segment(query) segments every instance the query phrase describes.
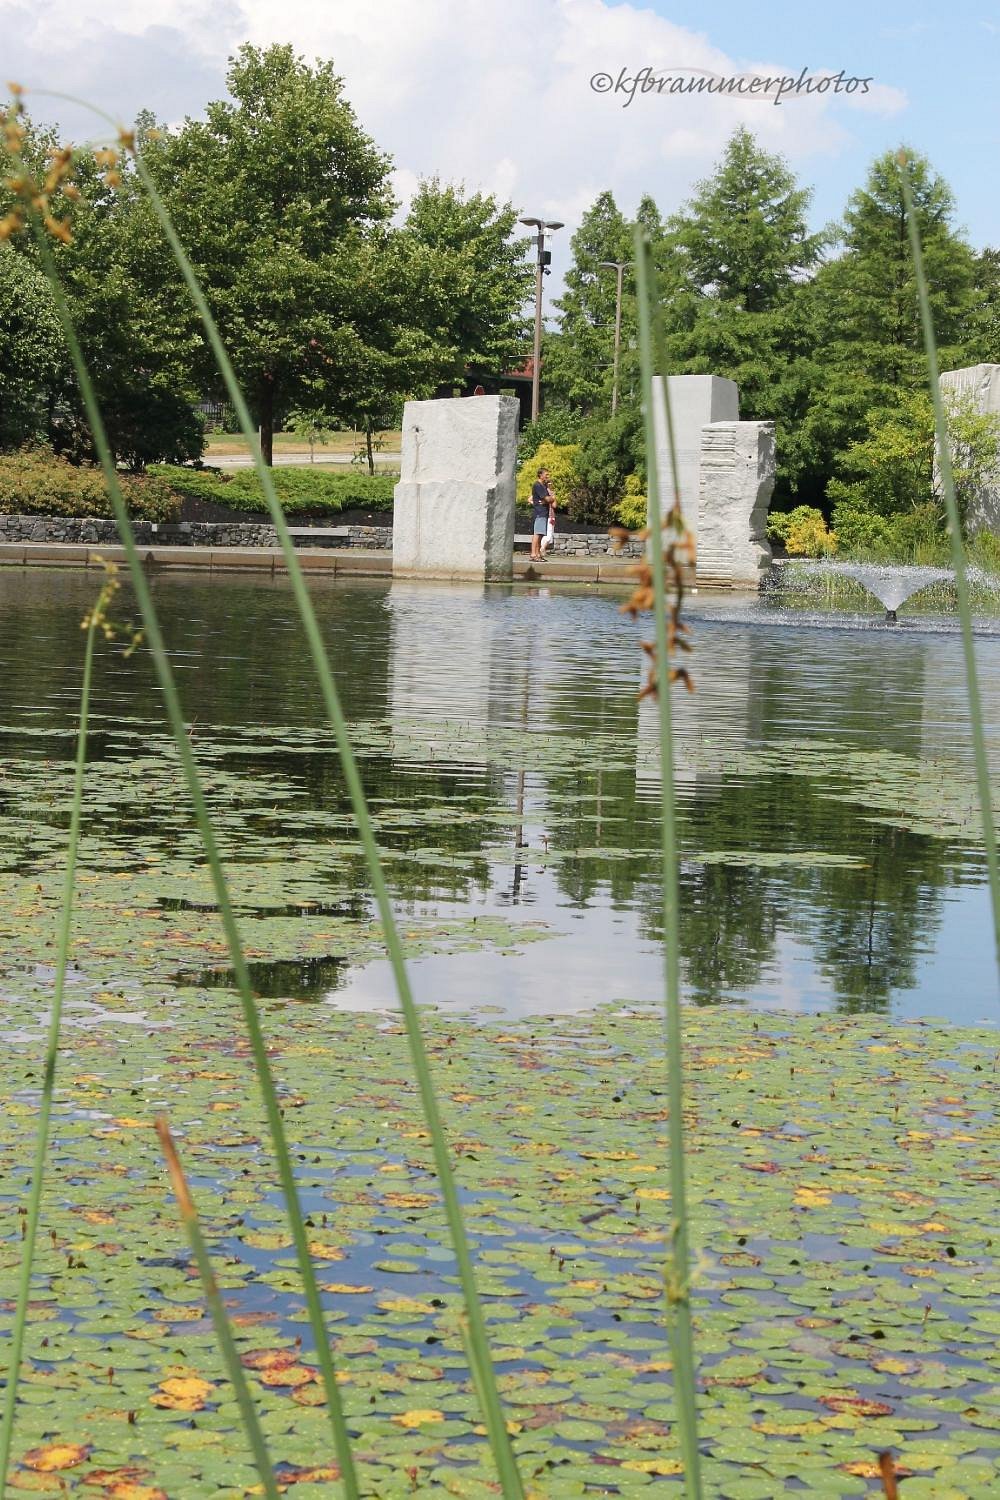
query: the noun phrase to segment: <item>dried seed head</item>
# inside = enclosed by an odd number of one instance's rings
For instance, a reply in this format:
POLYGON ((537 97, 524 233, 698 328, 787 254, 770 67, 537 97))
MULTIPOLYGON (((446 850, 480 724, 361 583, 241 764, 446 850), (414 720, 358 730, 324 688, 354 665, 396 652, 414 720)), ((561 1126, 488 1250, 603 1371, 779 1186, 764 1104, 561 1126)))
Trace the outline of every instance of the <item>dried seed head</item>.
POLYGON ((72 242, 72 235, 68 220, 57 220, 51 215, 45 215, 43 222, 45 227, 53 237, 63 243, 68 244, 72 242))

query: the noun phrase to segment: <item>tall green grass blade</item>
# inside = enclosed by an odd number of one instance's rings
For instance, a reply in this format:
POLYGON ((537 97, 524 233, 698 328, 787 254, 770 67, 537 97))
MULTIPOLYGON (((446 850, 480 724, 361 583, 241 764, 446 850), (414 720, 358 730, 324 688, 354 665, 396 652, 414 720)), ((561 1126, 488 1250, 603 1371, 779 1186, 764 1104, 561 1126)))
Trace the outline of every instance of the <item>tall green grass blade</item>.
POLYGON ((8 1356, 7 1377, 0 1435, 0 1500, 6 1493, 7 1476, 14 1430, 19 1379, 30 1298, 32 1270, 42 1198, 44 1174, 52 1114, 66 976, 71 943, 75 885, 79 845, 93 660, 99 605, 92 610, 87 628, 80 698, 79 720, 65 878, 58 930, 56 969, 52 1004, 49 1021, 39 1113, 16 1305, 8 1356))
POLYGON ((234 1392, 266 1500, 279 1500, 279 1493, 266 1443, 230 1327, 224 1304, 213 1272, 210 1259, 201 1230, 197 1212, 167 1121, 160 1116, 155 1123, 180 1214, 199 1273, 222 1355, 234 1392))
POLYGON ((907 159, 904 152, 900 152, 898 162, 914 270, 935 420, 941 482, 945 503, 962 643, 976 775, 991 896, 995 947, 1000 967, 1000 870, 983 712, 975 655, 970 594, 960 515, 955 493, 947 420, 941 395, 935 335, 919 230, 915 219, 907 159))
POLYGON ((474 1381, 482 1401, 489 1440, 505 1495, 520 1500, 523 1489, 508 1434, 491 1356, 454 1174, 416 1006, 409 981, 401 943, 355 755, 322 635, 269 468, 263 463, 255 427, 208 303, 142 156, 136 154, 136 167, 199 313, 241 429, 247 439, 269 511, 273 519, 326 713, 334 736, 370 878, 398 996, 423 1112, 430 1135, 434 1160, 465 1304, 474 1381))
MULTIPOLYGON (((683 1117, 683 1044, 680 1000, 678 847, 675 798, 670 674, 663 537, 656 450, 653 326, 656 291, 649 241, 644 231, 637 227, 635 259, 639 321, 639 343, 647 465, 648 518, 655 602, 655 642, 661 766, 661 824, 664 948, 669 1125, 668 1141, 672 1223, 667 1293, 667 1317, 673 1363, 673 1379, 687 1492, 691 1500, 701 1500, 702 1488, 697 1409, 697 1374, 692 1335, 690 1295, 690 1261, 683 1117)), ((660 363, 673 488, 677 493, 677 468, 665 364, 660 363)))
POLYGON ((278 1098, 221 859, 158 618, 136 545, 96 398, 45 233, 35 221, 42 262, 52 290, 127 560, 144 628, 203 846, 224 930, 274 1150, 315 1345, 346 1500, 358 1500, 359 1492, 351 1447, 325 1325, 321 1301, 278 1098))

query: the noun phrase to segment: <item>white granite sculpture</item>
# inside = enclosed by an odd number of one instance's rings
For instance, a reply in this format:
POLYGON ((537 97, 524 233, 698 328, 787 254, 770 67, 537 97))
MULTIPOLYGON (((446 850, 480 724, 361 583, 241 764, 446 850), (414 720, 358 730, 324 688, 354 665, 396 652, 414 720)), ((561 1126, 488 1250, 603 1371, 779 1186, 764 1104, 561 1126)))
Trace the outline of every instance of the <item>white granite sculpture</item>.
MULTIPOLYGON (((1000 424, 1000 364, 980 364, 941 373, 939 383, 947 407, 948 396, 971 397, 976 410, 985 415, 992 415, 1000 424)), ((991 476, 970 498, 966 518, 966 524, 971 534, 986 529, 1000 536, 1000 470, 991 476)), ((935 462, 935 484, 939 478, 935 462)))
POLYGON ((775 478, 775 433, 773 421, 725 421, 706 424, 701 430, 700 477, 697 516, 697 576, 720 582, 727 581, 734 587, 757 588, 771 561, 771 550, 766 538, 767 515, 775 478))
POLYGON ((478 396, 466 398, 406 402, 403 416, 401 478, 394 491, 393 574, 404 577, 441 577, 486 581, 512 578, 516 462, 519 402, 512 396, 478 396))
MULTIPOLYGON (((677 463, 677 476, 681 505, 689 524, 693 527, 698 508, 702 429, 706 423, 739 420, 739 387, 731 380, 710 375, 668 376, 668 385, 677 463)), ((665 512, 674 503, 670 460, 661 392, 661 377, 654 377, 654 424, 657 470, 659 476, 661 509, 665 512)))

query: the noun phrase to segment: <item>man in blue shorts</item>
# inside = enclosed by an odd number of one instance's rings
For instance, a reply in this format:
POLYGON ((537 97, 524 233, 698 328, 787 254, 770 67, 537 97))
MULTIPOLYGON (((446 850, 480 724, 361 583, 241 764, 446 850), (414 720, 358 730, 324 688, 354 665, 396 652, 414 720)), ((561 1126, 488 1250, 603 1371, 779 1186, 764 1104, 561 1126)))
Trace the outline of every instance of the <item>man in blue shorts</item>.
POLYGON ((547 533, 551 503, 554 498, 549 481, 549 471, 543 467, 538 470, 536 481, 533 486, 531 496, 533 518, 530 556, 533 561, 543 560, 541 545, 547 533))

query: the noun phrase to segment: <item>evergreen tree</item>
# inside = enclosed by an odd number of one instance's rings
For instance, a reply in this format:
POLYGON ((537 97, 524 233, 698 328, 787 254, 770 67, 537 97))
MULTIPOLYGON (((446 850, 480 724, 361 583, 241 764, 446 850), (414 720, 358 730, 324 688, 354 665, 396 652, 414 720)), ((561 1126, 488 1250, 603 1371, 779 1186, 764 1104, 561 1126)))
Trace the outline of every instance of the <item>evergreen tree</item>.
MULTIPOLYGON (((927 371, 899 165, 896 152, 887 152, 873 163, 866 184, 848 200, 843 234, 844 254, 824 268, 822 283, 827 321, 827 345, 838 363, 847 363, 866 381, 873 396, 889 400, 897 388, 914 389, 926 383, 927 371)), ((972 303, 975 268, 974 256, 964 238, 953 228, 954 200, 950 188, 932 169, 926 158, 909 153, 909 180, 928 284, 936 340, 942 369, 959 357, 972 303)))
MULTIPOLYGON (((822 268, 815 285, 814 326, 822 376, 813 393, 802 436, 820 470, 839 472, 848 449, 863 438, 879 413, 892 414, 902 394, 927 389, 928 376, 897 152, 889 151, 873 162, 865 185, 849 198, 843 228, 843 253, 822 268)), ((907 152, 910 185, 925 264, 940 367, 945 369, 965 362, 974 299, 975 260, 967 243, 953 226, 954 200, 950 189, 925 158, 907 152)))
POLYGON ((701 183, 686 209, 668 224, 685 287, 696 296, 737 312, 768 313, 788 299, 795 285, 818 264, 825 236, 809 233, 806 220, 811 194, 800 187, 782 158, 760 149, 751 133, 741 126, 731 137, 713 177, 701 183))
POLYGON ((733 379, 739 385, 741 417, 752 420, 776 420, 779 495, 811 491, 810 459, 798 439, 801 422, 818 375, 811 352, 811 308, 807 281, 819 263, 829 233, 809 233, 807 215, 810 199, 781 157, 764 151, 745 128, 739 128, 730 139, 715 174, 699 185, 688 206, 668 222, 661 257, 661 285, 665 290, 668 345, 676 373, 709 373, 733 379))
POLYGON ((975 257, 974 270, 974 294, 964 339, 965 349, 963 363, 1000 363, 1000 250, 988 247, 975 257))
MULTIPOLYGON (((616 274, 599 263, 633 260, 632 227, 619 209, 611 192, 603 191, 588 210, 571 240, 573 262, 566 276, 564 293, 555 303, 559 316, 558 335, 545 341, 543 371, 546 401, 565 404, 582 413, 610 412, 616 301, 616 274)), ((635 336, 636 321, 634 289, 630 274, 626 271, 623 290, 622 343, 625 347, 635 336)))

